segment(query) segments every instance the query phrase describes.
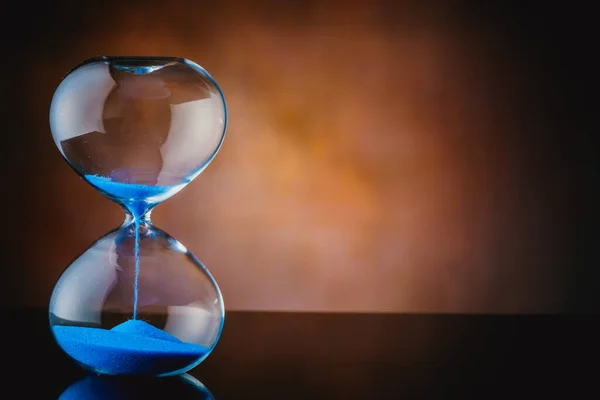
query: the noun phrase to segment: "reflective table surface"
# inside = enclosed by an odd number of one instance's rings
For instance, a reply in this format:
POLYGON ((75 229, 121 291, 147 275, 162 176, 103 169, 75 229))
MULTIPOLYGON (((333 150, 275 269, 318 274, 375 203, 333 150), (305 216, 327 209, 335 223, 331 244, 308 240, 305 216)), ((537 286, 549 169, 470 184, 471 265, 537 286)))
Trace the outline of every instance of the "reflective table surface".
POLYGON ((519 316, 273 313, 228 312, 222 337, 212 354, 200 365, 182 377, 157 379, 105 378, 86 374, 59 349, 50 333, 46 309, 8 309, 3 311, 3 357, 5 361, 0 398, 75 399, 145 399, 150 398, 187 399, 391 399, 535 398, 562 393, 571 398, 587 397, 588 389, 594 385, 600 352, 600 318, 593 316, 519 316))

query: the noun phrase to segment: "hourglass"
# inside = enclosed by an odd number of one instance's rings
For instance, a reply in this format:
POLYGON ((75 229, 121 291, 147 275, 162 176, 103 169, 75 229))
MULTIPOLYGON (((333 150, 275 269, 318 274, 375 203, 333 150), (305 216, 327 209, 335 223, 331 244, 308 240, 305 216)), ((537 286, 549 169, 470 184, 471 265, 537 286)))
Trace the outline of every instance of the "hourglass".
POLYGON ((50 126, 55 143, 66 161, 87 182, 105 196, 123 207, 126 217, 121 226, 102 237, 70 264, 60 277, 54 288, 49 305, 50 326, 57 343, 71 358, 85 369, 99 374, 167 376, 182 374, 202 362, 214 348, 220 336, 224 320, 224 308, 221 293, 213 277, 197 258, 169 234, 152 225, 150 217, 153 208, 181 190, 205 169, 215 156, 224 140, 227 122, 227 111, 223 94, 214 79, 200 66, 186 59, 163 57, 100 57, 87 60, 76 67, 62 80, 55 93, 50 108, 50 126))

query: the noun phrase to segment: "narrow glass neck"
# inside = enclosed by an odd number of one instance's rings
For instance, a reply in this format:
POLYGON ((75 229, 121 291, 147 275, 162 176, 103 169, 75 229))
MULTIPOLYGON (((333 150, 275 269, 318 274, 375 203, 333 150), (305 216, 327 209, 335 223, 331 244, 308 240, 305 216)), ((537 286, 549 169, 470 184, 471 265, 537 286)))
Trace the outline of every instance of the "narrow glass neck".
MULTIPOLYGON (((137 222, 141 225, 150 225, 151 223, 151 215, 152 209, 148 209, 144 214, 139 217, 137 222)), ((124 227, 131 224, 135 222, 136 217, 126 208, 124 208, 125 210, 125 219, 123 223, 124 227)))

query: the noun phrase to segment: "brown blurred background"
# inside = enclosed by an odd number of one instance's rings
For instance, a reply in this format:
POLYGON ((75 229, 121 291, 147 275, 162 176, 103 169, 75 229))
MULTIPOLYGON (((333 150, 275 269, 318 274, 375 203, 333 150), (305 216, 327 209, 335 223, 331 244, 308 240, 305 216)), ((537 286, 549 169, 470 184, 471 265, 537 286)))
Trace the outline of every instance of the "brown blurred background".
POLYGON ((221 85, 229 105, 230 125, 224 146, 214 162, 186 189, 156 209, 152 220, 183 243, 206 264, 220 284, 228 310, 523 313, 596 311, 600 308, 596 218, 597 164, 589 119, 589 26, 583 10, 476 2, 337 1, 262 1, 82 2, 62 0, 28 9, 15 7, 4 14, 2 71, 4 138, 1 161, 4 217, 1 303, 46 306, 54 283, 70 261, 123 219, 123 212, 80 179, 61 158, 50 135, 48 115, 52 94, 64 75, 81 60, 98 55, 161 55, 186 57, 204 66, 221 85))

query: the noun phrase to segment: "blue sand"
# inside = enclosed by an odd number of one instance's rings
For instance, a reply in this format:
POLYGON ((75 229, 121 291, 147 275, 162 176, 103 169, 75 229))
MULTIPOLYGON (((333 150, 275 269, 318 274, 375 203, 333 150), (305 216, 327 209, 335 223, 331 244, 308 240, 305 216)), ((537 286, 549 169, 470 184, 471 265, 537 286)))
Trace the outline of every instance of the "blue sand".
POLYGON ((129 320, 109 330, 96 328, 69 326, 56 326, 52 328, 56 339, 59 344, 72 358, 99 373, 110 375, 160 375, 184 369, 194 364, 209 351, 206 347, 183 342, 175 337, 141 320, 129 320))
POLYGON ((121 333, 144 336, 148 338, 152 338, 161 340, 170 341, 176 343, 185 343, 177 338, 143 321, 139 320, 128 320, 126 322, 116 326, 111 329, 111 331, 121 333))
POLYGON ((128 183, 123 183, 111 180, 111 178, 97 175, 85 175, 85 179, 95 186, 108 193, 113 196, 123 199, 128 199, 143 200, 152 197, 163 195, 177 188, 177 186, 157 186, 128 183))
POLYGON ((139 216, 134 215, 134 228, 135 232, 134 245, 135 271, 134 283, 133 294, 134 292, 133 309, 133 320, 137 319, 138 298, 139 288, 139 281, 140 265, 139 250, 140 240, 139 233, 140 227, 139 216))
POLYGON ((178 187, 174 186, 157 186, 117 182, 108 177, 96 175, 85 175, 85 178, 93 185, 112 196, 122 199, 133 200, 129 207, 134 217, 135 241, 134 246, 135 268, 135 273, 133 293, 133 319, 137 317, 139 270, 140 266, 139 253, 139 221, 142 215, 146 210, 148 206, 144 201, 149 198, 160 196, 172 191, 178 187))

